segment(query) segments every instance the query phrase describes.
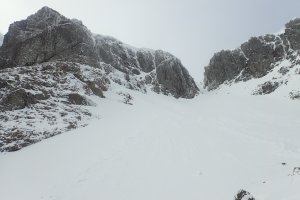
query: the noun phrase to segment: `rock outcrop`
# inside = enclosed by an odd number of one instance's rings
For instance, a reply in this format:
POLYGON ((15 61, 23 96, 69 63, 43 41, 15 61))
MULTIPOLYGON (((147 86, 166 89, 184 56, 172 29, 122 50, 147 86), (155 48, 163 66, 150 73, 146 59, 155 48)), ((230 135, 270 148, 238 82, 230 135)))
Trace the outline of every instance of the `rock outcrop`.
MULTIPOLYGON (((205 86, 209 91, 217 88, 222 84, 229 81, 239 82, 240 81, 246 81, 255 78, 260 78, 266 75, 282 62, 288 60, 292 65, 287 67, 291 69, 294 65, 299 64, 299 59, 295 59, 298 57, 300 48, 300 19, 295 19, 287 23, 284 33, 274 35, 270 34, 258 37, 253 37, 238 48, 234 50, 224 50, 215 54, 210 61, 209 65, 205 68, 205 72, 204 74, 205 78, 204 82, 205 86)), ((284 69, 280 71, 284 76, 288 69, 284 69)))
POLYGON ((268 81, 258 86, 257 88, 253 93, 253 94, 258 95, 262 95, 269 94, 275 91, 282 83, 276 82, 268 81))
POLYGON ((2 98, 0 102, 1 104, 0 108, 5 108, 2 110, 13 110, 22 109, 36 103, 36 99, 34 95, 31 93, 22 88, 23 89, 18 89, 14 91, 13 91, 6 96, 2 98))
POLYGON ((44 7, 33 15, 29 16, 26 20, 18 21, 10 25, 8 33, 5 35, 2 47, 1 47, 0 52, 2 59, 0 62, 0 68, 7 68, 19 66, 28 66, 49 61, 59 60, 79 62, 89 64, 94 64, 93 60, 95 56, 93 49, 94 41, 91 33, 79 20, 70 20, 48 7, 44 7))
POLYGON ((15 151, 24 147, 42 140, 78 127, 86 126, 89 120, 94 117, 87 107, 96 105, 91 99, 91 97, 99 97, 99 91, 105 91, 109 80, 105 77, 105 73, 100 69, 88 66, 83 66, 75 63, 59 62, 48 62, 39 65, 10 68, 0 70, 1 77, 0 78, 0 151, 15 151))
POLYGON ((3 41, 4 37, 0 32, 0 46, 2 46, 3 41))
POLYGON ((176 57, 166 52, 159 50, 138 49, 125 44, 111 37, 92 34, 79 20, 69 19, 48 7, 44 7, 33 15, 29 16, 26 20, 15 22, 10 26, 7 34, 5 35, 2 47, 0 49, 0 69, 21 66, 29 66, 46 62, 60 61, 80 63, 99 68, 109 65, 128 76, 139 76, 143 73, 142 79, 145 79, 145 75, 149 75, 152 79, 151 83, 155 92, 169 93, 176 97, 192 98, 198 93, 198 89, 194 81, 187 71, 176 57))
POLYGON ((173 96, 177 98, 192 98, 198 93, 198 89, 194 81, 177 57, 160 50, 138 49, 125 44, 111 37, 92 34, 79 20, 69 19, 48 7, 44 7, 24 20, 15 22, 9 26, 9 30, 4 37, 3 44, 0 48, 0 151, 15 151, 39 141, 78 127, 86 126, 91 118, 95 117, 89 107, 96 105, 95 98, 105 98, 106 90, 114 90, 124 104, 133 105, 134 96, 122 90, 129 89, 145 93, 150 89, 155 92, 173 96))
POLYGON ((240 190, 235 197, 234 200, 255 200, 255 198, 248 192, 244 190, 240 190))

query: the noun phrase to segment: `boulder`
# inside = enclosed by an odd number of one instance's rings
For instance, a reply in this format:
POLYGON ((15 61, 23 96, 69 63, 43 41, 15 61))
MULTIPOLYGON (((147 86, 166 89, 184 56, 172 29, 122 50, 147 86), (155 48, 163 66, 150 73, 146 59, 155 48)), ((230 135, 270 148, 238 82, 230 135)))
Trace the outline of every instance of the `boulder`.
POLYGON ((67 95, 68 102, 71 104, 80 105, 88 106, 92 106, 93 104, 92 102, 85 97, 79 94, 75 93, 71 93, 67 95))
POLYGON ((15 110, 22 109, 31 105, 37 103, 37 99, 35 97, 32 93, 28 92, 24 89, 18 89, 14 91, 5 96, 2 100, 1 98, 1 110, 8 110, 10 111, 15 110))
POLYGON ((87 84, 88 88, 90 88, 93 93, 94 94, 99 97, 104 98, 103 92, 102 91, 100 87, 99 89, 99 85, 98 87, 94 82, 88 81, 87 84))
POLYGON ((254 93, 256 95, 262 95, 269 94, 275 91, 280 85, 280 83, 276 82, 268 81, 264 83, 258 86, 258 87, 254 93))
POLYGON ((248 192, 244 190, 240 190, 234 198, 234 200, 255 200, 255 198, 248 192))

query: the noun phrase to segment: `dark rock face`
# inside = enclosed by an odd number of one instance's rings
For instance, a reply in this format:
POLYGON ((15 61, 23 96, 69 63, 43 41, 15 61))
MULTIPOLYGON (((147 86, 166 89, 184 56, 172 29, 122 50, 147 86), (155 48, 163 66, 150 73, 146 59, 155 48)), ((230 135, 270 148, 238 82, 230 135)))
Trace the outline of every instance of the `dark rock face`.
POLYGON ((96 38, 96 47, 98 50, 100 61, 112 66, 116 69, 126 74, 135 75, 140 75, 141 72, 150 73, 144 77, 146 83, 152 85, 158 82, 160 89, 155 92, 169 93, 178 98, 180 97, 187 98, 193 98, 199 91, 193 79, 178 59, 174 56, 161 50, 136 49, 128 46, 113 38, 98 35, 96 38), (168 79, 162 78, 166 76, 170 77, 168 79), (156 81, 152 81, 153 77, 156 81), (152 76, 148 75, 152 73, 152 76))
POLYGON ((227 80, 230 80, 237 76, 238 76, 241 71, 246 65, 247 59, 243 56, 241 56, 239 51, 238 50, 232 51, 226 50, 228 51, 222 51, 218 53, 216 53, 212 59, 211 58, 209 66, 214 66, 212 67, 206 67, 205 70, 205 86, 209 88, 210 89, 214 89, 227 80))
POLYGON ((80 63, 99 68, 104 64, 109 65, 123 73, 133 75, 140 75, 141 72, 149 73, 155 71, 159 65, 160 70, 157 70, 157 77, 152 77, 159 80, 160 87, 171 93, 174 97, 193 98, 198 92, 198 88, 189 74, 180 62, 176 62, 177 66, 172 62, 167 61, 168 59, 175 60, 179 60, 171 54, 161 51, 156 51, 145 49, 138 49, 129 46, 111 37, 97 35, 93 35, 79 20, 71 20, 65 17, 48 7, 44 7, 33 15, 29 16, 26 20, 19 21, 10 25, 8 33, 5 35, 2 47, 0 47, 0 69, 21 66, 30 66, 36 64, 52 61, 63 61, 80 63), (172 81, 163 80, 161 72, 166 73, 172 73, 167 76, 175 75, 172 81), (172 67, 167 64, 172 64, 172 67), (161 68, 167 68, 162 70, 161 68))
POLYGON ((5 110, 13 110, 22 109, 26 107, 36 103, 37 101, 37 100, 34 95, 29 92, 27 92, 23 89, 19 89, 10 93, 5 97, 1 100, 1 104, 0 108, 5 108, 5 110))
MULTIPOLYGON (((273 49, 273 46, 268 45, 263 41, 267 41, 266 40, 265 38, 251 38, 248 42, 244 43, 241 47, 241 49, 245 55, 247 59, 246 65, 245 68, 245 74, 249 76, 250 77, 261 77, 265 75, 271 68, 271 63, 275 61, 275 51, 277 51, 273 49)), ((277 56, 282 56, 280 55, 276 55, 277 56)))
POLYGON ((90 89, 93 93, 95 95, 99 97, 104 98, 104 96, 102 90, 104 90, 107 88, 102 87, 102 89, 100 88, 102 84, 103 87, 103 83, 100 83, 100 87, 97 83, 90 81, 88 81, 87 84, 88 88, 90 88, 90 89))
POLYGON ((91 106, 92 105, 89 100, 85 97, 79 94, 75 93, 71 93, 67 95, 68 102, 72 104, 79 105, 91 106))
POLYGON ((4 37, 0 32, 0 46, 1 46, 3 42, 4 37))
POLYGON ((150 72, 155 69, 155 61, 154 63, 155 56, 148 51, 139 50, 137 53, 137 59, 139 64, 144 72, 150 72))
POLYGON ((222 51, 214 55, 210 61, 209 65, 205 69, 205 78, 204 82, 205 86, 209 90, 215 89, 220 85, 227 81, 246 81, 252 78, 259 78, 264 76, 272 70, 277 62, 286 59, 293 59, 300 49, 300 19, 295 19, 286 24, 286 28, 284 33, 279 35, 266 35, 252 38, 243 44, 238 49, 222 51))
POLYGON ((286 29, 284 35, 290 43, 290 48, 294 50, 299 50, 300 48, 300 18, 295 18, 297 19, 292 20, 286 24, 286 29))
POLYGON ((190 77, 188 71, 182 66, 181 62, 177 59, 172 59, 164 61, 157 66, 157 80, 159 84, 163 85, 163 90, 171 91, 170 92, 171 94, 175 94, 175 97, 180 97, 184 96, 188 98, 193 98, 195 93, 195 87, 194 82, 190 77))
POLYGON ((57 12, 47 7, 44 7, 35 14, 30 16, 25 20, 16 22, 10 25, 8 33, 5 35, 3 44, 0 50, 0 53, 4 59, 0 60, 0 68, 4 68, 27 65, 31 65, 54 60, 65 60, 89 64, 96 64, 93 62, 93 42, 92 35, 81 22, 74 20, 70 20, 61 15, 57 12))
POLYGON ((255 198, 248 192, 244 190, 240 190, 235 197, 234 200, 255 200, 255 198))

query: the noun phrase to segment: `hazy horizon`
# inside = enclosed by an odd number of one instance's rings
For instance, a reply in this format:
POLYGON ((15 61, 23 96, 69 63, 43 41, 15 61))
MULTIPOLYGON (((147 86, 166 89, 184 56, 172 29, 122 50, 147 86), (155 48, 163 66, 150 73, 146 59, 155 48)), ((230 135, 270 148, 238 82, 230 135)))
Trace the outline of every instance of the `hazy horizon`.
POLYGON ((69 18, 76 18, 80 20, 94 33, 112 36, 126 43, 136 47, 143 47, 155 49, 161 49, 170 52, 179 58, 197 82, 202 81, 204 68, 208 63, 213 54, 223 49, 232 49, 238 47, 242 42, 246 41, 252 36, 258 36, 264 34, 278 32, 290 19, 300 16, 298 9, 300 2, 295 0, 289 0, 284 2, 267 0, 262 2, 261 0, 248 0, 244 1, 232 0, 225 1, 215 0, 201 0, 203 1, 189 0, 182 1, 178 0, 153 1, 139 0, 130 0, 126 1, 116 0, 102 0, 70 1, 48 0, 41 2, 37 0, 29 0, 25 2, 20 0, 12 0, 1 4, 0 11, 2 16, 0 22, 0 32, 4 34, 7 32, 9 26, 12 22, 24 19, 44 6, 48 6, 59 12, 63 15, 69 18))

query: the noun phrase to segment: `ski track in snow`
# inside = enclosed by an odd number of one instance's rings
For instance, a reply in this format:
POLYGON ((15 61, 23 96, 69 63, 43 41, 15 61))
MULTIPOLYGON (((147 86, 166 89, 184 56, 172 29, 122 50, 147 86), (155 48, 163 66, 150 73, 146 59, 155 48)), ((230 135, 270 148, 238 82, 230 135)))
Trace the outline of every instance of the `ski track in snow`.
POLYGON ((25 148, 17 152, 0 154, 0 200, 7 200, 71 200, 94 199, 117 200, 133 200, 137 199, 150 200, 168 199, 177 200, 200 200, 232 199, 239 189, 244 189, 250 192, 257 200, 300 200, 300 175, 293 174, 294 167, 300 167, 300 120, 299 116, 300 110, 299 101, 292 101, 286 98, 267 96, 261 96, 213 94, 200 95, 193 100, 177 99, 152 93, 144 94, 135 91, 127 90, 134 98, 132 106, 118 102, 118 96, 113 92, 106 93, 107 99, 93 99, 99 106, 91 108, 91 112, 100 115, 100 119, 93 119, 89 126, 65 133, 43 141, 25 148))

